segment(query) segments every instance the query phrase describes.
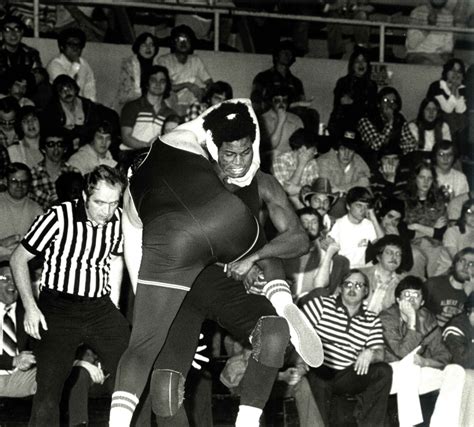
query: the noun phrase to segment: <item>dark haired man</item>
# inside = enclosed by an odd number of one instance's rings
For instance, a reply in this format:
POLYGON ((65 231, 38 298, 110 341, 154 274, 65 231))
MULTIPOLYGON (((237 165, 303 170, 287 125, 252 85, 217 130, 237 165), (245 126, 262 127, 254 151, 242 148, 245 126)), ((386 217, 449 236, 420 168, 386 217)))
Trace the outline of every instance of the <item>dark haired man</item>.
POLYGON ((346 201, 347 214, 337 220, 328 235, 333 238, 340 246, 339 254, 345 256, 349 261, 352 268, 358 268, 366 265, 365 254, 368 244, 384 234, 379 225, 373 209, 371 208, 372 196, 369 190, 363 187, 352 187, 347 194, 346 201))
POLYGON ((167 68, 171 79, 172 87, 172 92, 176 95, 177 101, 172 106, 180 116, 184 116, 188 107, 194 102, 201 101, 203 95, 207 87, 212 83, 212 79, 204 64, 198 55, 194 54, 195 35, 192 29, 185 25, 180 25, 172 29, 170 37, 171 38, 170 53, 157 58, 156 63, 167 68))
POLYGON ((44 212, 37 203, 27 197, 31 186, 31 171, 25 164, 14 162, 7 166, 5 174, 6 175, 7 191, 0 193, 0 259, 8 259, 13 251, 29 228, 36 216, 44 212))
POLYGON ((464 313, 465 304, 472 293, 474 289, 474 247, 468 247, 458 252, 454 257, 451 268, 446 274, 429 278, 425 283, 424 287, 426 299, 426 307, 435 314, 439 325, 443 328, 454 316, 464 313))
POLYGON ((187 297, 168 336, 167 346, 159 356, 152 378, 152 394, 156 395, 155 410, 160 417, 169 417, 176 414, 182 402, 182 384, 193 355, 203 313, 223 321, 226 327, 245 341, 252 335, 253 354, 246 377, 237 425, 257 425, 263 408, 278 370, 282 366, 284 349, 288 340, 288 325, 275 313, 288 318, 292 340, 299 351, 309 357, 309 363, 319 365, 318 340, 292 303, 288 285, 280 278, 284 278, 281 266, 273 257, 287 257, 307 249, 307 240, 282 190, 273 177, 259 172, 258 143, 258 129, 255 116, 245 103, 234 100, 220 104, 195 121, 184 124, 154 143, 150 152, 131 180, 126 205, 125 252, 132 282, 138 282, 135 310, 136 316, 130 345, 121 362, 118 383, 113 398, 110 422, 112 426, 128 425, 157 354, 162 347, 169 328, 187 292, 187 297), (262 201, 267 202, 271 218, 281 233, 266 245, 256 217, 262 201), (260 273, 262 268, 268 282, 264 289, 271 304, 262 296, 246 295, 240 281, 245 280, 250 286, 260 273), (221 268, 211 264, 216 261, 227 263, 227 279, 221 268), (172 384, 165 394, 162 385, 172 384), (169 159, 179 163, 180 169, 174 166, 169 159), (143 233, 143 258, 140 248, 143 233), (183 315, 194 319, 184 322, 183 315))
POLYGON ((324 421, 324 425, 329 425, 329 406, 333 394, 349 394, 358 396, 355 414, 358 426, 384 426, 388 398, 392 379, 392 371, 388 364, 383 363, 384 355, 382 325, 378 316, 366 308, 363 302, 369 292, 367 277, 358 269, 351 269, 340 285, 340 295, 309 298, 303 305, 303 311, 322 338, 324 353, 324 363, 321 367, 309 370, 307 376, 314 396, 324 421))
POLYGON ((87 144, 79 148, 79 150, 70 157, 68 161, 71 166, 77 168, 82 175, 90 173, 93 169, 101 164, 104 164, 114 168, 117 164, 117 161, 113 159, 112 155, 109 149, 113 141, 114 136, 113 128, 109 122, 104 121, 96 126, 92 140, 87 144))
POLYGON ((42 67, 41 59, 37 50, 26 45, 22 41, 23 35, 25 30, 25 26, 22 20, 17 16, 11 15, 7 15, 1 24, 2 34, 2 42, 0 46, 0 77, 10 68, 15 67, 21 67, 29 71, 37 67, 42 67))
POLYGON ((210 84, 201 102, 196 101, 188 107, 184 121, 187 122, 196 119, 199 115, 203 113, 209 108, 219 103, 233 98, 233 91, 232 86, 228 83, 224 81, 218 81, 210 84))
POLYGON ((143 94, 140 98, 126 103, 123 108, 121 114, 121 130, 123 143, 120 148, 124 156, 129 150, 137 150, 151 147, 151 143, 157 136, 161 135, 162 126, 166 118, 172 114, 177 114, 164 102, 169 98, 171 89, 171 83, 168 71, 164 66, 154 65, 143 78, 144 90, 143 94))
POLYGON ((458 421, 465 374, 463 368, 457 365, 449 364, 451 356, 443 341, 441 331, 433 314, 424 307, 423 283, 420 278, 413 276, 407 276, 401 280, 394 291, 395 303, 390 307, 380 313, 380 319, 384 330, 385 352, 385 361, 391 364, 393 371, 393 380, 391 394, 397 393, 398 412, 400 425, 416 425, 423 421, 418 394, 423 394, 436 390, 440 390, 435 409, 430 421, 430 425, 460 425, 458 421))
POLYGON ((437 179, 438 185, 443 192, 447 200, 469 192, 469 186, 466 175, 462 172, 453 168, 454 163, 457 158, 457 151, 454 142, 447 140, 442 140, 434 145, 432 152, 433 157, 437 174, 437 179))
POLYGON ((77 82, 70 76, 63 74, 55 78, 53 85, 53 97, 43 111, 41 117, 41 124, 42 130, 54 127, 63 128, 64 132, 72 142, 72 148, 75 152, 79 147, 88 143, 92 137, 98 124, 105 120, 111 124, 114 134, 118 134, 119 128, 119 118, 117 113, 113 110, 80 95, 81 92, 77 82))
POLYGON ((81 56, 86 43, 86 37, 83 31, 78 28, 67 28, 58 34, 58 44, 60 55, 52 59, 46 67, 52 84, 59 75, 66 74, 75 80, 79 88, 79 95, 92 101, 96 102, 96 82, 93 70, 85 59, 81 56))
POLYGON ((88 175, 82 199, 71 202, 65 202, 48 210, 45 214, 37 218, 11 258, 11 264, 15 279, 25 310, 24 326, 27 334, 38 340, 36 351, 38 389, 34 399, 30 426, 59 426, 59 402, 63 385, 71 369, 77 347, 83 342, 98 354, 106 370, 113 379, 119 359, 127 344, 129 335, 128 323, 117 309, 123 269, 121 219, 121 212, 118 208, 125 182, 119 172, 107 166, 101 165, 88 175), (28 268, 28 261, 40 254, 44 256, 44 266, 41 281, 41 290, 38 302, 34 300, 28 268))
POLYGON ((9 96, 4 98, 0 99, 0 145, 6 149, 10 146, 14 144, 18 143, 18 136, 15 130, 15 126, 16 118, 18 112, 19 106, 17 100, 11 96, 9 96))
POLYGON ((31 198, 37 202, 45 211, 57 202, 57 195, 55 189, 55 183, 59 176, 65 172, 78 171, 65 161, 65 155, 69 147, 63 131, 60 129, 47 129, 40 138, 40 143, 39 147, 44 157, 32 170, 31 198))

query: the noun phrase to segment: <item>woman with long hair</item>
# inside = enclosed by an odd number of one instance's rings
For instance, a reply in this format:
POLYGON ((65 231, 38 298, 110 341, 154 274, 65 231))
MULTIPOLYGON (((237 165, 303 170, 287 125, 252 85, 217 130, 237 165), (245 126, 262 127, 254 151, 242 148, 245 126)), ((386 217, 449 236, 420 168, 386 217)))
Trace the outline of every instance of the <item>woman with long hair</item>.
POLYGON ((451 134, 449 126, 443 117, 440 104, 436 98, 432 97, 427 97, 421 102, 418 113, 417 118, 408 124, 410 131, 418 143, 417 150, 427 152, 431 152, 435 144, 443 140, 451 140, 451 134))
POLYGON ((427 276, 430 277, 438 273, 442 273, 445 268, 447 269, 449 265, 449 256, 441 245, 441 241, 446 230, 447 224, 447 214, 444 196, 438 187, 436 171, 434 167, 430 162, 421 161, 414 169, 407 183, 407 188, 404 199, 405 201, 405 220, 408 229, 415 233, 412 239, 413 245, 417 246, 425 255, 428 261, 427 270, 427 276))
POLYGON ((118 109, 119 112, 124 104, 129 101, 137 99, 142 95, 143 81, 143 77, 148 75, 153 63, 154 59, 158 53, 159 49, 156 37, 148 32, 144 32, 137 37, 132 46, 133 55, 126 58, 122 61, 119 82, 119 86, 117 95, 118 109))

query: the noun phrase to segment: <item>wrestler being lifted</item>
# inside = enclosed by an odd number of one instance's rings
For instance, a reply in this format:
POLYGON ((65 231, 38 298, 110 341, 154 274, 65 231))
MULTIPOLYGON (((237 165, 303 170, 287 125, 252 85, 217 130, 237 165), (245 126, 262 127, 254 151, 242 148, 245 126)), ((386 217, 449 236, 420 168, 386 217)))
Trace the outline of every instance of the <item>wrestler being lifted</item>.
POLYGON ((287 320, 292 344, 307 364, 316 368, 323 362, 323 355, 321 343, 313 328, 293 303, 279 258, 299 256, 309 249, 309 242, 281 187, 273 177, 259 171, 259 131, 255 115, 248 100, 230 100, 210 109, 197 119, 183 125, 154 142, 148 154, 131 178, 124 205, 125 258, 132 282, 137 284, 132 334, 129 347, 122 357, 118 370, 115 391, 113 395, 110 422, 112 427, 129 425, 133 413, 173 321, 187 293, 200 273, 205 267, 215 263, 223 264, 227 275, 246 284, 253 289, 260 284, 261 290, 272 304, 277 314, 287 320), (235 194, 247 189, 256 188, 255 203, 266 204, 272 221, 280 233, 267 244, 258 220, 246 203, 235 194))

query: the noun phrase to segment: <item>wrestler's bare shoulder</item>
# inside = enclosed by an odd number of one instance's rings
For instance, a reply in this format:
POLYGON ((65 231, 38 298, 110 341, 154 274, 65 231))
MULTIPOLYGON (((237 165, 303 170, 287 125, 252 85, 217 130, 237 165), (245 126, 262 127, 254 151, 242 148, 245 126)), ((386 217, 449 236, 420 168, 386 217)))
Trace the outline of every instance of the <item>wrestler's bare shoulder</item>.
POLYGON ((268 202, 272 200, 281 198, 286 199, 286 195, 282 187, 276 178, 272 175, 259 170, 256 174, 257 184, 258 182, 259 195, 263 201, 268 202))

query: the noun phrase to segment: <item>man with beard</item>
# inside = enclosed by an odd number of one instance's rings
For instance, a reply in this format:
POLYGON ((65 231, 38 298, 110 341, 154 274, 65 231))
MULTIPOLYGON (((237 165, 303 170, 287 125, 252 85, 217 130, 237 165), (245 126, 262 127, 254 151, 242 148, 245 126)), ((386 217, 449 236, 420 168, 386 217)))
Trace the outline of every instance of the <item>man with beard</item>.
POLYGON ((298 257, 284 261, 286 276, 293 281, 292 293, 298 300, 305 295, 309 293, 313 296, 320 295, 331 295, 336 289, 338 285, 349 270, 349 261, 343 256, 337 254, 339 250, 339 244, 329 237, 324 238, 320 237, 323 230, 323 221, 321 216, 317 210, 310 207, 306 207, 296 211, 303 226, 307 233, 311 244, 309 252, 298 257))
POLYGON ((134 311, 134 327, 129 348, 122 359, 112 403, 110 426, 128 426, 157 355, 168 340, 154 367, 151 384, 154 411, 163 419, 175 416, 181 408, 185 375, 191 363, 203 318, 207 316, 219 320, 230 332, 242 339, 252 341, 253 353, 243 385, 242 398, 236 425, 256 426, 278 370, 282 365, 289 332, 296 348, 309 365, 318 365, 323 361, 319 339, 303 316, 292 303, 291 296, 281 265, 274 257, 284 258, 307 251, 307 240, 283 191, 274 178, 259 171, 258 144, 258 129, 255 116, 244 102, 236 100, 220 104, 194 121, 185 124, 154 142, 148 155, 132 176, 126 201, 125 252, 132 283, 138 283, 134 311), (262 202, 267 204, 270 216, 280 234, 267 244, 256 219, 262 202), (261 273, 262 268, 267 282, 262 290, 271 303, 261 296, 246 294, 240 280, 252 285, 261 273), (210 265, 216 262, 227 263, 223 273, 222 266, 210 265), (288 325, 278 315, 288 319, 288 325))
POLYGON ((474 247, 469 247, 460 251, 455 255, 452 265, 448 274, 429 278, 424 284, 424 288, 426 295, 426 307, 435 314, 440 327, 444 327, 449 320, 455 316, 463 313, 465 305, 474 288, 474 247))

